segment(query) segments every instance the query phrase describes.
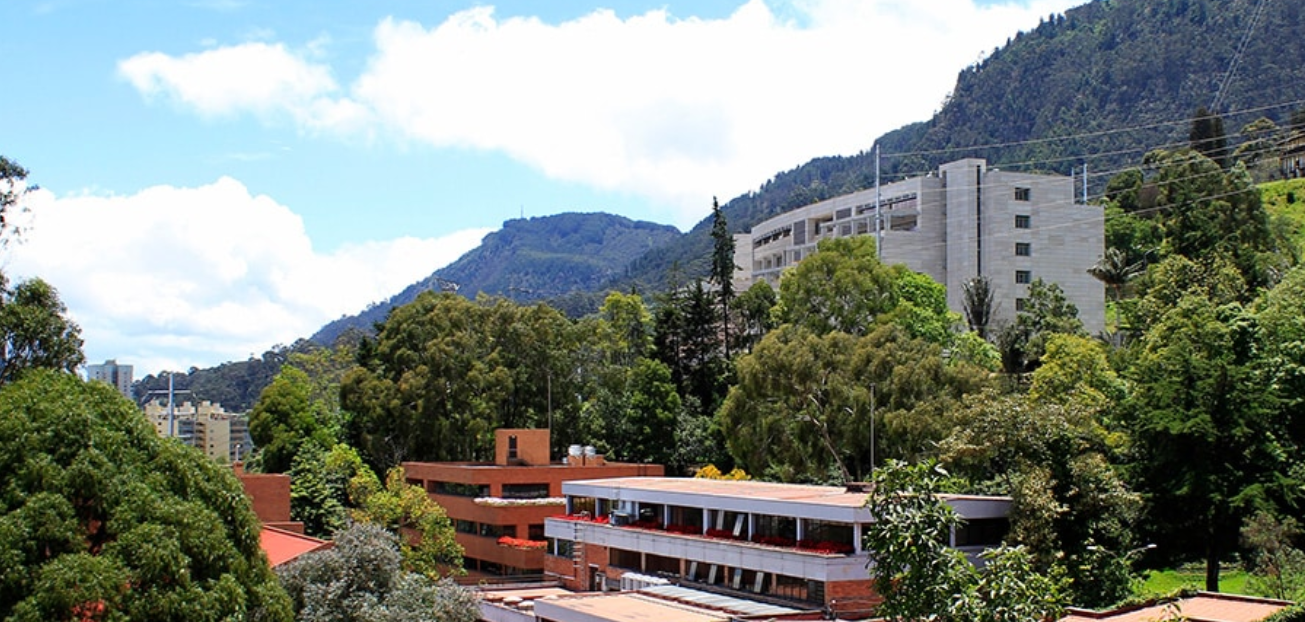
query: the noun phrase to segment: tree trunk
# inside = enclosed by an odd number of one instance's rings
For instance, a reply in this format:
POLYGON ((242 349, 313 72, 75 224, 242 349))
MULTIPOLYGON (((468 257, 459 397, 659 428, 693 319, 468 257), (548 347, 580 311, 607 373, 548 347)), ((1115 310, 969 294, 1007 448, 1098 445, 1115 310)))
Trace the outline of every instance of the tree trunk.
POLYGON ((1219 592, 1219 553, 1217 540, 1212 532, 1207 543, 1206 564, 1206 582, 1205 590, 1209 592, 1219 592))

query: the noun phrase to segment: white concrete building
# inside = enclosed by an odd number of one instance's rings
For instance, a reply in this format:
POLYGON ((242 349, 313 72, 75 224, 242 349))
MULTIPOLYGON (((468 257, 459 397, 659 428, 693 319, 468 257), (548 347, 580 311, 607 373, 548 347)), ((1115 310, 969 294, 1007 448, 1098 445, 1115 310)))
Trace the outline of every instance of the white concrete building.
POLYGON ((750 248, 742 249, 736 262, 756 278, 777 285, 782 271, 814 252, 821 239, 859 235, 877 235, 881 260, 927 274, 947 287, 949 308, 963 314, 963 283, 978 275, 989 277, 994 289, 994 320, 1011 322, 1027 296, 1028 284, 1037 279, 1058 284, 1078 310, 1086 330, 1092 335, 1104 330, 1105 287, 1086 272, 1104 252, 1103 207, 1076 203, 1073 178, 1063 176, 1008 172, 988 167, 983 159, 965 159, 941 165, 937 172, 830 199, 777 216, 752 227, 750 248))
MULTIPOLYGON (((573 590, 619 589, 629 575, 667 578, 674 583, 762 596, 803 608, 827 609, 847 613, 869 611, 878 600, 867 570, 872 554, 863 548, 863 530, 872 520, 864 491, 841 487, 687 478, 633 477, 564 482, 562 489, 567 501, 567 516, 547 518, 544 531, 549 543, 545 558, 545 574, 573 590)), ((972 556, 1000 542, 1007 529, 1010 498, 943 494, 939 497, 967 521, 951 535, 951 545, 972 556)))

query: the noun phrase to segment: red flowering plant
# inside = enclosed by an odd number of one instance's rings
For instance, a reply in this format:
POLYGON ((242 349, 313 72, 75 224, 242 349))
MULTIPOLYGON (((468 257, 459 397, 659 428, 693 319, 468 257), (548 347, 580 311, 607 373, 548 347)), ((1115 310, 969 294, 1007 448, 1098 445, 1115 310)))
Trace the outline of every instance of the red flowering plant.
POLYGON ((502 536, 497 541, 497 545, 522 550, 533 550, 546 548, 548 542, 524 539, 507 536, 502 536))
POLYGON ((797 545, 798 549, 824 554, 850 554, 854 552, 854 547, 850 544, 832 541, 798 540, 797 545))

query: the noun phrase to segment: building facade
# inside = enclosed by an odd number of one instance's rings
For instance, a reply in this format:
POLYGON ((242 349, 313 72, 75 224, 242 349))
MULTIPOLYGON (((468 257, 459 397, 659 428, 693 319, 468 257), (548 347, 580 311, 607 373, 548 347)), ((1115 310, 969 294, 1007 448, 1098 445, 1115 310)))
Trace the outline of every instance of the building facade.
POLYGON ((495 433, 495 461, 491 463, 455 462, 407 462, 403 464, 408 483, 423 487, 434 501, 444 508, 454 524, 456 541, 464 548, 464 563, 468 571, 477 574, 503 576, 536 575, 542 573, 544 566, 544 524, 546 517, 564 513, 563 482, 579 479, 638 476, 660 476, 664 474, 663 466, 608 462, 591 447, 572 445, 565 459, 554 463, 550 457, 550 434, 548 429, 502 429, 495 433))
MULTIPOLYGON (((873 519, 865 505, 867 492, 853 488, 685 478, 630 477, 615 479, 573 481, 563 484, 567 515, 547 518, 544 529, 548 542, 545 573, 570 589, 592 591, 619 589, 628 575, 661 577, 679 585, 695 586, 792 603, 795 607, 823 609, 854 617, 868 614, 879 601, 866 568, 872 557, 863 547, 862 531, 873 519)), ((972 555, 999 543, 1008 526, 1009 497, 943 496, 967 522, 952 534, 951 545, 972 555)))
POLYGON ((963 284, 976 276, 989 278, 994 292, 994 320, 1010 322, 1024 305, 1029 284, 1038 279, 1061 287, 1091 335, 1105 330, 1105 287, 1087 272, 1104 253, 1104 209, 1076 202, 1072 177, 1012 172, 989 168, 983 159, 965 159, 941 165, 936 174, 904 180, 816 203, 775 217, 752 227, 750 244, 735 261, 755 279, 777 284, 783 271, 814 252, 821 239, 875 234, 881 259, 928 275, 947 287, 948 307, 963 314, 963 284))
POLYGON ((103 364, 92 364, 87 366, 87 379, 91 381, 99 381, 107 383, 114 387, 122 394, 129 399, 134 399, 132 387, 133 381, 133 366, 120 364, 114 359, 109 359, 103 364))
POLYGON ((222 463, 234 464, 250 454, 253 444, 249 432, 246 415, 226 412, 221 405, 207 401, 174 403, 170 412, 166 398, 149 401, 144 406, 145 414, 161 436, 178 438, 185 444, 198 448, 212 459, 222 463))

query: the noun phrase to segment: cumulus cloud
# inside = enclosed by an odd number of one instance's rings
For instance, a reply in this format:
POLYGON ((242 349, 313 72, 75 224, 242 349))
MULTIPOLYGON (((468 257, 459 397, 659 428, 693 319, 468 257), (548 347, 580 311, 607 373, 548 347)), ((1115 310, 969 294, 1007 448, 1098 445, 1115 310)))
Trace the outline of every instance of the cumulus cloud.
POLYGON ((82 326, 89 361, 116 358, 134 363, 141 374, 196 365, 203 367, 260 354, 273 345, 309 336, 328 321, 383 300, 475 247, 489 230, 460 231, 437 239, 407 238, 345 246, 330 254, 314 252, 300 217, 268 196, 252 195, 240 181, 226 177, 197 188, 157 186, 127 196, 81 195, 60 197, 42 189, 27 196, 33 222, 22 243, 10 247, 5 274, 15 280, 36 274, 56 287, 74 319, 82 326))
POLYGON ((885 131, 929 117, 953 85, 957 72, 1041 17, 1067 8, 1082 0, 1032 0, 1004 5, 965 0, 810 0, 774 1, 750 0, 724 19, 677 18, 662 9, 624 18, 604 9, 555 25, 533 17, 499 16, 489 5, 464 10, 433 26, 386 18, 374 29, 375 53, 365 69, 343 90, 332 81, 330 68, 291 54, 280 45, 248 44, 175 58, 155 53, 129 58, 119 68, 143 94, 166 93, 204 113, 283 110, 307 128, 350 133, 379 131, 441 147, 452 146, 503 152, 557 179, 646 196, 665 205, 676 224, 686 227, 706 214, 710 196, 731 197, 763 183, 768 176, 816 156, 857 153, 885 131), (256 76, 251 85, 229 85, 229 77, 247 71, 256 76))

